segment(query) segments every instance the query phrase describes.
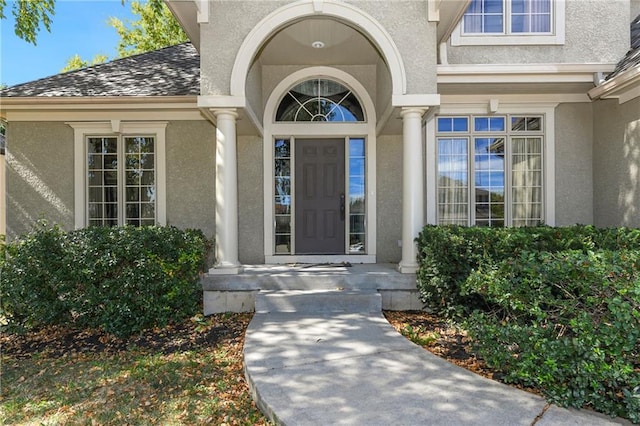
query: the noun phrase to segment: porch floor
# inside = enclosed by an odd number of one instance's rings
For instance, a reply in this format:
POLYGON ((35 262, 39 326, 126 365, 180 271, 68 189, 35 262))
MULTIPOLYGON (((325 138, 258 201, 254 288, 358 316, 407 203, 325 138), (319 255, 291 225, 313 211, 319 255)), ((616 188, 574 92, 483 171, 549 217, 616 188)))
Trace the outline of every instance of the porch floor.
POLYGON ((247 312, 255 310, 255 296, 258 292, 293 291, 307 291, 311 292, 321 290, 331 291, 380 292, 382 299, 382 308, 390 310, 420 310, 423 306, 417 290, 415 274, 403 274, 397 271, 397 264, 359 264, 338 263, 332 264, 252 265, 243 265, 243 272, 234 275, 206 274, 202 279, 205 315, 223 312, 247 312))

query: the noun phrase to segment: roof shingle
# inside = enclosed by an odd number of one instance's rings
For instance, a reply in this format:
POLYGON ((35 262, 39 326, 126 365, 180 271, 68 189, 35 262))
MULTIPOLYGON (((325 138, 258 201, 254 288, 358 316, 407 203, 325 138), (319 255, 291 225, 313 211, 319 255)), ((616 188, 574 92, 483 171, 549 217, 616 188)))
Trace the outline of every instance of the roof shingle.
POLYGON ((632 68, 640 65, 640 15, 638 15, 631 24, 631 42, 630 49, 622 60, 617 65, 614 71, 606 77, 606 80, 610 80, 616 76, 632 68))
POLYGON ((191 43, 181 44, 116 60, 101 64, 13 86, 0 91, 0 97, 76 97, 93 96, 97 97, 130 96, 175 96, 199 94, 200 66, 199 54, 191 43))

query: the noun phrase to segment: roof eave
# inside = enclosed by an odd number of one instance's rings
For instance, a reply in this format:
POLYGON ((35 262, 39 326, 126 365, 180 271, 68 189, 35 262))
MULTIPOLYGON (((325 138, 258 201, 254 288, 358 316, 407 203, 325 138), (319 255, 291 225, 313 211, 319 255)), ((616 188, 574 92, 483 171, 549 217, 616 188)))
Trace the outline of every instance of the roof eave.
POLYGON ((200 51, 200 32, 199 11, 198 6, 194 0, 165 0, 165 3, 182 27, 197 51, 200 51))
POLYGON ((0 97, 0 109, 9 109, 6 107, 27 106, 47 106, 45 107, 71 105, 75 106, 80 105, 98 105, 102 106, 106 105, 123 104, 131 105, 148 104, 163 104, 192 103, 197 105, 197 95, 174 95, 168 96, 156 95, 154 96, 100 96, 50 97, 41 96, 11 97, 0 97))
POLYGON ((471 1, 472 0, 439 0, 438 8, 439 14, 439 20, 437 28, 437 39, 439 44, 447 41, 463 16, 471 1))
POLYGON ((198 110, 196 95, 185 95, 183 96, 136 96, 126 97, 122 96, 108 97, 10 97, 0 98, 0 118, 7 119, 7 113, 17 112, 70 111, 111 111, 118 110, 123 111, 148 110, 171 110, 175 111, 180 110, 198 110))
POLYGON ((618 99, 620 103, 623 103, 636 98, 640 96, 640 64, 621 73, 610 80, 607 81, 594 88, 587 93, 592 100, 603 99, 618 99))

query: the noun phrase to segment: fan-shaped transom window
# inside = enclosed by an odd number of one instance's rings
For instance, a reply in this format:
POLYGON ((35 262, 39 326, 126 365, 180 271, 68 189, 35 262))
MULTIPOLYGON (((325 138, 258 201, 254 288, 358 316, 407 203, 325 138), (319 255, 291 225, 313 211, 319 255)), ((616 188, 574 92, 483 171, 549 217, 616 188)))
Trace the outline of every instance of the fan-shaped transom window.
POLYGON ((335 81, 317 78, 299 83, 291 89, 280 102, 276 115, 276 121, 283 122, 365 122, 362 106, 350 89, 335 81))

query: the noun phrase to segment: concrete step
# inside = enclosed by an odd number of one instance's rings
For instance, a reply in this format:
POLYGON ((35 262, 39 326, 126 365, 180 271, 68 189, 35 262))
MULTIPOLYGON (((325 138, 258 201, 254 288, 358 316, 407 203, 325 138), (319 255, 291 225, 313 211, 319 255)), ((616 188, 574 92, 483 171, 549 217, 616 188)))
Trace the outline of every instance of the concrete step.
POLYGON ((321 290, 303 291, 297 290, 261 291, 255 295, 255 309, 257 313, 291 312, 302 313, 358 313, 381 312, 382 308, 382 298, 379 292, 373 291, 335 290, 321 290))

